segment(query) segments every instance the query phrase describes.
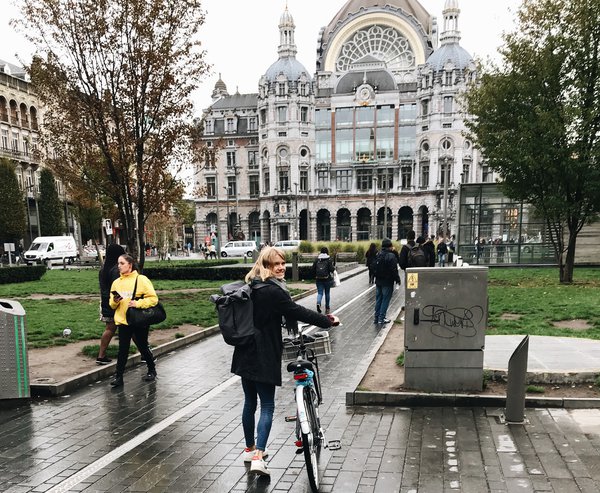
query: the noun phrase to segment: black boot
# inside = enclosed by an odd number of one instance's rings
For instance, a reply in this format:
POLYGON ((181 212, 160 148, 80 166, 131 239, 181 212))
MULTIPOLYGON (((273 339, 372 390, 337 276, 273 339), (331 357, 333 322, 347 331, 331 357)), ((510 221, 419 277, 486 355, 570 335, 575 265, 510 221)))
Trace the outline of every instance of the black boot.
POLYGON ((110 382, 111 387, 113 387, 114 388, 123 386, 124 382, 123 383, 123 378, 124 377, 115 375, 114 379, 110 382))
POLYGON ((155 370, 151 371, 148 371, 148 372, 142 379, 147 382, 151 382, 156 380, 157 374, 155 370))
POLYGON ((316 307, 318 313, 321 313, 321 308, 320 304, 317 304, 316 307))

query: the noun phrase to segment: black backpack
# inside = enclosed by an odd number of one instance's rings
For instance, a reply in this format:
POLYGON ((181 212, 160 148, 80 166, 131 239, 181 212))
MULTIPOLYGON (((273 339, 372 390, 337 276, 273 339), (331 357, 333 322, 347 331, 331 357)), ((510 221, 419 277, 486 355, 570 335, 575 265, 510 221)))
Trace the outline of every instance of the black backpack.
POLYGON ((253 323, 253 304, 251 298, 252 289, 258 289, 264 285, 259 285, 252 287, 241 280, 221 286, 221 291, 222 295, 215 294, 210 297, 210 301, 215 303, 218 316, 219 326, 223 338, 227 344, 234 346, 240 346, 248 344, 254 339, 255 329, 253 323))
POLYGON ((407 255, 408 261, 408 267, 426 267, 428 263, 427 261, 427 257, 421 245, 417 244, 414 246, 407 245, 409 250, 407 255))
POLYGON ((322 280, 326 280, 330 278, 329 259, 319 259, 316 261, 315 274, 315 279, 322 280))
POLYGON ((390 251, 381 250, 377 255, 374 262, 374 273, 375 277, 379 279, 383 279, 392 278, 393 274, 393 269, 395 266, 393 263, 393 258, 394 254, 390 251))

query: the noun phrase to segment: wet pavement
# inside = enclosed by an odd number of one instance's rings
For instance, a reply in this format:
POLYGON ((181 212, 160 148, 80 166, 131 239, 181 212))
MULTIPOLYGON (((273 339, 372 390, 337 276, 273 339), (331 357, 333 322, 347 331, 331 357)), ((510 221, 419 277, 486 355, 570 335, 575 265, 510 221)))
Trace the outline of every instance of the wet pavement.
MULTIPOLYGON (((249 476, 240 456, 244 446, 240 417, 244 400, 239 379, 229 373, 232 350, 218 337, 212 337, 161 356, 158 362, 159 379, 153 383, 142 382, 143 366, 127 371, 123 388, 111 390, 106 379, 66 396, 50 399, 33 399, 27 404, 0 410, 0 492, 88 491, 93 492, 236 492, 249 491, 310 492, 302 455, 295 455, 294 423, 286 423, 283 417, 294 414, 293 385, 284 372, 284 385, 277 391, 275 417, 269 441, 271 480, 249 476)), ((320 410, 328 440, 341 439, 343 449, 321 453, 322 492, 522 492, 600 492, 600 410, 528 409, 524 425, 503 425, 499 409, 478 407, 401 408, 397 407, 345 407, 346 393, 355 387, 363 372, 365 358, 380 341, 382 330, 371 323, 375 291, 368 289, 366 274, 359 274, 332 290, 333 304, 344 325, 330 330, 333 353, 320 359, 325 401, 320 410)), ((402 304, 402 290, 395 292, 389 315, 397 315, 402 304)), ((315 307, 314 294, 300 302, 309 308, 315 307)))

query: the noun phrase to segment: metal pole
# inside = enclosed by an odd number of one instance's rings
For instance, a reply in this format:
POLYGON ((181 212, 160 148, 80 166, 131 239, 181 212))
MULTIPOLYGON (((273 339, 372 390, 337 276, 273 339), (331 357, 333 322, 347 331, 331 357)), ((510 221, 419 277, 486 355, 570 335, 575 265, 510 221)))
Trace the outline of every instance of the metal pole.
POLYGON ((298 240, 300 236, 299 231, 299 226, 298 205, 298 183, 294 183, 295 191, 295 195, 294 193, 295 199, 295 234, 294 238, 298 240))
POLYGON ((306 199, 306 208, 307 214, 306 212, 307 232, 307 241, 311 241, 310 217, 309 202, 310 188, 309 190, 308 183, 307 182, 306 199))
POLYGON ((508 422, 519 423, 524 421, 524 414, 526 391, 526 379, 528 356, 529 336, 525 336, 515 350, 510 358, 508 366, 507 396, 505 417, 508 422))
POLYGON ((444 157, 444 163, 443 176, 444 180, 443 197, 443 218, 442 237, 445 238, 447 237, 447 213, 448 191, 448 158, 444 157))
POLYGON ((229 241, 230 229, 230 218, 229 203, 230 189, 227 187, 223 187, 226 192, 227 192, 226 213, 227 217, 226 222, 227 220, 227 241, 229 241))
POLYGON ((373 181, 374 199, 373 197, 374 202, 372 224, 372 239, 376 239, 377 237, 377 233, 376 229, 377 219, 376 220, 377 215, 376 208, 377 186, 377 177, 373 175, 373 181))
POLYGON ((388 197, 389 179, 389 170, 390 169, 386 168, 385 188, 384 197, 384 231, 382 237, 384 238, 388 238, 388 216, 387 211, 388 213, 387 204, 388 197))
POLYGON ((215 171, 215 188, 216 210, 216 222, 217 220, 216 229, 217 243, 216 247, 217 253, 217 258, 221 260, 221 254, 220 250, 222 238, 221 236, 220 217, 219 189, 218 171, 215 162, 216 158, 214 150, 207 150, 207 160, 215 171))
POLYGON ((235 184, 236 186, 236 225, 238 232, 241 232, 241 221, 239 211, 239 195, 240 193, 238 175, 239 171, 235 165, 234 168, 236 180, 235 184))
POLYGON ((37 229, 37 236, 42 236, 40 221, 39 208, 37 197, 34 191, 34 198, 36 209, 37 229))

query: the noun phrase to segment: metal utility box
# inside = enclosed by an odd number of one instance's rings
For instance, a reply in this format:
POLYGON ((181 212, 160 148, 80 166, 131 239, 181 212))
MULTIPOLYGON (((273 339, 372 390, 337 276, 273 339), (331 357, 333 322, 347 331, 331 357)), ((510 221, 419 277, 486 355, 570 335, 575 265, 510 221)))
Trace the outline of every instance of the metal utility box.
POLYGON ((26 398, 30 398, 29 376, 27 352, 27 343, 25 317, 25 311, 19 302, 0 298, 0 400, 26 398))
POLYGON ((430 392, 481 391, 483 382, 483 354, 488 314, 488 297, 487 293, 488 267, 448 267, 444 268, 409 268, 406 272, 405 295, 405 387, 430 392))

